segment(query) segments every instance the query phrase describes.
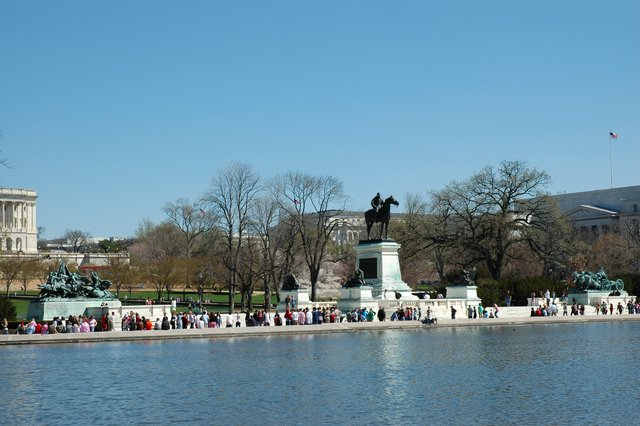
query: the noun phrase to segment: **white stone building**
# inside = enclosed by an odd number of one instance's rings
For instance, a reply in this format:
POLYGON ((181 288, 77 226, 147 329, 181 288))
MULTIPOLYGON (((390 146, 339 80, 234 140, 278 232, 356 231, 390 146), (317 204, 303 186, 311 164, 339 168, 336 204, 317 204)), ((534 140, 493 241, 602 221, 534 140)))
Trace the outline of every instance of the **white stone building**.
POLYGON ((0 188, 0 251, 4 253, 15 253, 34 254, 38 253, 37 244, 36 203, 37 196, 36 191, 32 190, 8 188, 0 188))
POLYGON ((555 195, 551 197, 557 204, 560 210, 577 230, 582 237, 587 239, 596 237, 610 232, 623 234, 631 234, 635 237, 640 236, 640 185, 582 192, 555 195))

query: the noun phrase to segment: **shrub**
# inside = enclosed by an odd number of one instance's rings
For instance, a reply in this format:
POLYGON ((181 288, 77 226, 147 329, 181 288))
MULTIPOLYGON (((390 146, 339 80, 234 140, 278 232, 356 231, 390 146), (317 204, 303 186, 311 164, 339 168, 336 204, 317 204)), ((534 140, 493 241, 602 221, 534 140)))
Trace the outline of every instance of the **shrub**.
POLYGON ((531 293, 535 292, 537 297, 542 297, 546 289, 556 293, 556 297, 560 298, 563 293, 566 289, 566 283, 560 282, 550 279, 542 277, 518 279, 507 279, 495 280, 488 278, 479 279, 477 282, 478 288, 478 295, 482 300, 484 305, 488 306, 496 303, 501 306, 505 304, 505 298, 508 290, 512 295, 511 306, 526 306, 531 293))
POLYGON ((608 277, 613 280, 619 278, 623 280, 624 284, 624 290, 630 295, 636 296, 640 294, 640 273, 630 273, 626 274, 622 274, 619 276, 608 277))
POLYGON ((16 309, 14 305, 8 297, 0 296, 0 318, 6 318, 9 320, 15 320, 17 314, 16 309))

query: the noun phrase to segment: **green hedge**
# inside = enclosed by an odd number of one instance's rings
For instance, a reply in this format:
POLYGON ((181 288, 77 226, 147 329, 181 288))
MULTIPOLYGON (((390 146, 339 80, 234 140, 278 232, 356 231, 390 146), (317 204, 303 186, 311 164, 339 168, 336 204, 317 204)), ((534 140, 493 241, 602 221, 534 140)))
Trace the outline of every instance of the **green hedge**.
POLYGON ((15 320, 17 315, 16 307, 15 306, 10 299, 4 296, 0 296, 0 319, 5 318, 8 320, 15 320))
POLYGON ((535 292, 537 297, 542 297, 547 289, 551 292, 555 292, 558 299, 567 288, 566 282, 560 282, 542 277, 536 278, 491 280, 493 279, 480 279, 477 281, 478 289, 478 295, 482 300, 485 305, 491 305, 495 303, 504 307, 507 293, 509 290, 512 295, 511 306, 526 306, 531 293, 535 292))

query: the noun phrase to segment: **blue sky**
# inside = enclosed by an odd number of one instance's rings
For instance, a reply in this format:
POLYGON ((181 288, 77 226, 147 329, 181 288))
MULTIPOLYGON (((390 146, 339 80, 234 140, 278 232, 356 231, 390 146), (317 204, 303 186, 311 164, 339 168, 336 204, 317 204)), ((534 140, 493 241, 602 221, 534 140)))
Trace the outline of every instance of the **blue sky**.
POLYGON ((198 199, 208 188, 210 179, 232 162, 251 164, 265 178, 291 169, 339 177, 349 197, 347 208, 365 211, 375 191, 401 199, 407 193, 440 189, 453 180, 463 180, 485 165, 520 159, 552 176, 551 193, 609 188, 609 130, 621 135, 612 148, 614 186, 640 185, 640 1, 618 1, 347 1, 22 1, 0 0, 0 147, 13 167, 0 169, 0 186, 34 189, 38 192, 38 225, 47 228, 43 238, 57 238, 67 229, 80 229, 98 237, 131 236, 142 219, 163 220, 162 205, 179 198, 198 199))

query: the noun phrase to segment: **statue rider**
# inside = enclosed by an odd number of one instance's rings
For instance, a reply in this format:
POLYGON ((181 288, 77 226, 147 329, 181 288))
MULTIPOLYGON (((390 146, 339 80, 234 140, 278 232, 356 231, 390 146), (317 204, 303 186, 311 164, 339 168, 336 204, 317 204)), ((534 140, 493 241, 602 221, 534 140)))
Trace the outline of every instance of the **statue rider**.
POLYGON ((371 200, 371 205, 373 209, 377 212, 378 212, 383 203, 383 200, 379 192, 378 192, 375 197, 371 200))

